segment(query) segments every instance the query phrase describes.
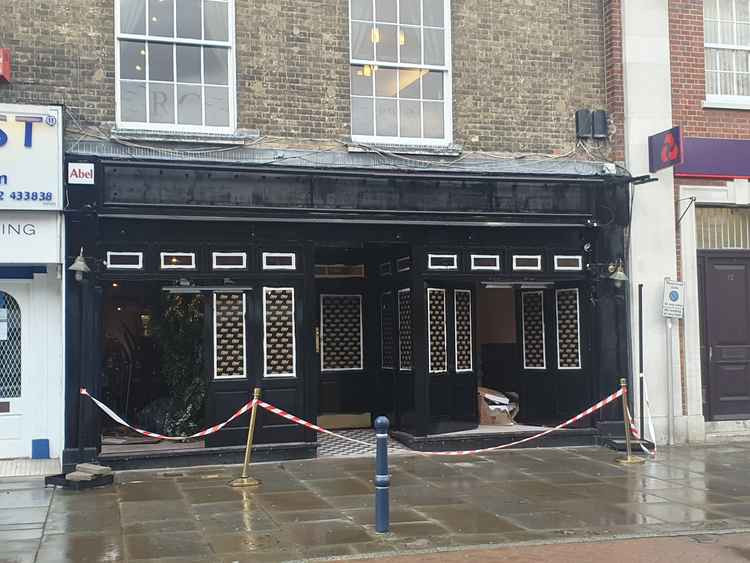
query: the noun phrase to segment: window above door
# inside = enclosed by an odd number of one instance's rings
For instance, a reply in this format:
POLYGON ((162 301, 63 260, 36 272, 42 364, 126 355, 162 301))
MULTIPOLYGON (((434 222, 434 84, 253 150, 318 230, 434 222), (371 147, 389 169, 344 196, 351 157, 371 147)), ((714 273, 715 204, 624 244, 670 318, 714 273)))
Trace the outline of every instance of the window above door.
POLYGON ((706 91, 706 106, 731 107, 750 109, 750 2, 746 0, 705 0, 704 5, 704 28, 706 91))
POLYGON ((235 128, 234 0, 115 0, 117 127, 122 129, 151 130, 164 132, 231 133, 235 128))
POLYGON ((450 22, 450 0, 350 0, 351 131, 353 140, 363 143, 392 144, 411 146, 448 146, 452 141, 450 22))

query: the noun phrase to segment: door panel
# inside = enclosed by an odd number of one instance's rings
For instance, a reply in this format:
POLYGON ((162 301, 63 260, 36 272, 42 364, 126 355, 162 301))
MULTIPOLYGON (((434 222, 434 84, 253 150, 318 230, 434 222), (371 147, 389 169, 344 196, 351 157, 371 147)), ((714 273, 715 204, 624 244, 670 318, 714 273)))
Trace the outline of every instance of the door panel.
POLYGON ((705 277, 706 330, 709 349, 709 389, 711 414, 713 418, 740 418, 750 416, 750 278, 749 274, 750 258, 712 258, 707 259, 705 277))
POLYGON ((29 327, 31 319, 25 314, 28 310, 28 287, 19 285, 11 288, 0 287, 0 458, 29 457, 31 453, 31 438, 27 435, 28 429, 33 426, 27 418, 32 414, 31 398, 35 393, 31 387, 28 362, 30 358, 25 352, 29 345, 29 327))

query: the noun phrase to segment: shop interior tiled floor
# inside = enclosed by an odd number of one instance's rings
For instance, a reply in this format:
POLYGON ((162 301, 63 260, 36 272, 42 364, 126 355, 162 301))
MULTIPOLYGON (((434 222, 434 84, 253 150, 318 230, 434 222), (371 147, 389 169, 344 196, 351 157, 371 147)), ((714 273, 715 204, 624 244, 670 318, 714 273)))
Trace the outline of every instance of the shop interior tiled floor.
POLYGON ((504 451, 486 455, 450 458, 401 455, 391 458, 391 530, 387 535, 376 534, 373 523, 373 457, 340 457, 253 465, 251 474, 263 482, 258 488, 230 488, 226 483, 240 473, 237 466, 117 473, 115 486, 82 492, 43 488, 41 479, 0 480, 0 544, 4 558, 14 561, 147 561, 160 560, 240 562, 303 560, 319 557, 409 553, 483 545, 503 545, 527 542, 565 542, 595 539, 707 533, 750 530, 750 442, 726 445, 679 447, 660 451, 656 459, 638 467, 615 464, 616 452, 601 448, 536 449, 504 451))

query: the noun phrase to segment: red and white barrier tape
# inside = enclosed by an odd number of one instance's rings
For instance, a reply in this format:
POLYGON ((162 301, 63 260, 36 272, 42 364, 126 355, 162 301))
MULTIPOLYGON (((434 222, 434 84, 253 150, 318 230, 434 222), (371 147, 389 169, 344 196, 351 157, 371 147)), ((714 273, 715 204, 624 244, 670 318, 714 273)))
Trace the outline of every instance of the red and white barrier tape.
POLYGON ((166 440, 178 441, 203 437, 217 432, 234 420, 243 414, 251 410, 256 399, 253 399, 244 405, 233 414, 230 418, 223 422, 191 435, 178 437, 167 436, 152 432, 147 431, 133 426, 126 421, 106 405, 88 393, 87 389, 81 388, 80 394, 88 397, 106 414, 116 422, 148 437, 166 440))
MULTIPOLYGON (((427 452, 415 451, 415 453, 426 455, 457 456, 474 454, 506 448, 531 441, 544 436, 571 424, 597 411, 623 395, 626 391, 622 388, 576 416, 554 427, 529 437, 510 443, 487 448, 470 450, 443 452, 427 452)), ((259 406, 271 412, 303 426, 346 440, 373 448, 376 446, 368 443, 335 433, 297 417, 289 413, 262 401, 258 401, 259 406)))
POLYGON ((339 438, 345 440, 372 448, 376 448, 374 444, 369 443, 336 433, 304 420, 283 410, 262 401, 258 401, 258 406, 272 413, 287 419, 295 423, 319 432, 334 436, 339 438))
MULTIPOLYGON (((641 440, 640 433, 637 428, 634 420, 630 412, 629 407, 626 407, 626 414, 628 419, 630 431, 631 435, 637 440, 641 440)), ((655 456, 656 454, 655 447, 654 450, 650 450, 641 441, 640 446, 643 451, 650 456, 655 456)))

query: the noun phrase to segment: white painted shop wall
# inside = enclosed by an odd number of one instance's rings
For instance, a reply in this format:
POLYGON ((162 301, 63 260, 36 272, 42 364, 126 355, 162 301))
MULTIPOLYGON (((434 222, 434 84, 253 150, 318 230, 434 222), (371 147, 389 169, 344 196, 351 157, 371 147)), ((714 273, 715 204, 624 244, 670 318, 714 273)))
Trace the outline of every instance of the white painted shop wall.
MULTIPOLYGON (((12 280, 0 279, 0 290, 7 292, 20 303, 22 319, 22 387, 21 416, 19 421, 6 425, 7 435, 0 432, 0 459, 12 457, 31 457, 31 439, 48 439, 50 446, 50 458, 59 458, 63 447, 64 410, 64 392, 63 379, 64 375, 62 301, 62 282, 57 276, 58 264, 47 264, 48 274, 35 274, 32 280, 12 280)), ((7 415, 11 417, 17 413, 12 412, 7 415)))
MULTIPOLYGON (((673 395, 675 442, 702 441, 704 428, 700 395, 700 380, 688 386, 688 416, 683 416, 677 324, 674 329, 672 341, 668 344, 666 324, 662 314, 664 277, 676 277, 676 247, 674 201, 674 181, 672 168, 653 174, 659 181, 636 187, 632 220, 629 264, 632 341, 632 363, 634 370, 634 397, 639 393, 638 369, 637 296, 638 284, 644 284, 644 368, 658 443, 666 444, 668 431, 668 376, 673 375, 673 395), (669 365, 669 345, 672 349, 673 364, 669 365)), ((649 174, 648 136, 672 127, 668 0, 629 0, 623 3, 623 43, 626 165, 633 176, 649 174)), ((634 406, 638 417, 638 400, 634 406)))
MULTIPOLYGON (((686 352, 685 363, 689 384, 697 386, 697 393, 701 393, 701 384, 702 370, 700 354, 700 336, 699 321, 700 317, 698 277, 696 218, 695 205, 691 205, 685 214, 681 224, 681 247, 684 278, 686 283, 685 292, 686 317, 685 324, 685 348, 686 352)), ((750 206, 750 183, 746 180, 728 181, 725 186, 681 186, 680 197, 685 198, 695 197, 697 205, 704 204, 750 206)), ((705 441, 722 441, 734 439, 746 440, 750 434, 750 421, 705 421, 705 441)), ((687 208, 689 202, 686 198, 681 204, 682 211, 687 208)))

